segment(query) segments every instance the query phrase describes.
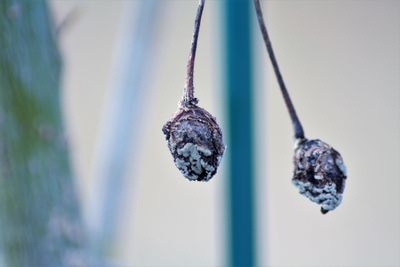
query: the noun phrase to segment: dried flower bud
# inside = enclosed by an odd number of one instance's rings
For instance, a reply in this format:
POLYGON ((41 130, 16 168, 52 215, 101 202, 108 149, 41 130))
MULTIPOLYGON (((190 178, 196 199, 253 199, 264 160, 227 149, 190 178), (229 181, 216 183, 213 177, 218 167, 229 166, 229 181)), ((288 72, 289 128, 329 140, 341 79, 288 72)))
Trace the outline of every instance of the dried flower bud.
POLYGON ((336 208, 341 202, 347 176, 346 169, 341 156, 337 151, 327 144, 317 139, 314 140, 300 139, 295 149, 294 162, 294 176, 292 180, 293 184, 300 189, 300 193, 321 206, 321 212, 324 214, 336 208))
POLYGON ((165 124, 163 128, 164 133, 168 142, 168 146, 173 157, 176 166, 186 178, 192 181, 207 181, 211 179, 216 172, 224 152, 225 148, 223 141, 221 130, 217 123, 215 118, 208 112, 204 109, 196 105, 197 101, 186 105, 182 105, 172 119, 165 124))

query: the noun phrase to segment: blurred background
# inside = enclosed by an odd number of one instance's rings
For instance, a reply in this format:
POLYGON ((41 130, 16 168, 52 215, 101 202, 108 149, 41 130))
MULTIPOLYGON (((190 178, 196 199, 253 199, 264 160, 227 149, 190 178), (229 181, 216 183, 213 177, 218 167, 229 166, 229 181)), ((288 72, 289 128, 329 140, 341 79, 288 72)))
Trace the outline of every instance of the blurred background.
MULTIPOLYGON (((243 223, 243 232, 251 228, 248 248, 251 265, 279 267, 342 266, 375 266, 400 267, 400 0, 365 1, 262 1, 264 13, 279 64, 308 137, 322 139, 336 148, 343 156, 349 173, 342 205, 327 215, 321 215, 318 207, 299 194, 291 182, 293 145, 291 125, 259 31, 252 4, 248 5, 233 18, 235 1, 206 1, 200 34, 195 69, 195 94, 200 100, 199 104, 215 116, 225 133, 226 153, 216 176, 209 183, 193 183, 184 179, 174 164, 161 130, 164 123, 171 118, 182 95, 197 3, 193 0, 145 1, 106 1, 50 0, 48 4, 56 25, 62 25, 58 42, 63 63, 61 99, 78 197, 82 208, 82 217, 92 244, 114 266, 232 266, 237 248, 231 242, 240 242, 240 227, 232 229, 234 210, 253 216, 243 223), (248 19, 248 43, 250 52, 248 94, 250 111, 251 165, 250 177, 243 177, 251 201, 232 206, 231 159, 230 151, 236 144, 229 132, 237 126, 228 113, 230 75, 228 63, 232 54, 228 50, 236 46, 228 39, 246 28, 233 28, 229 21, 248 19)), ((242 161, 249 157, 245 152, 242 161)))

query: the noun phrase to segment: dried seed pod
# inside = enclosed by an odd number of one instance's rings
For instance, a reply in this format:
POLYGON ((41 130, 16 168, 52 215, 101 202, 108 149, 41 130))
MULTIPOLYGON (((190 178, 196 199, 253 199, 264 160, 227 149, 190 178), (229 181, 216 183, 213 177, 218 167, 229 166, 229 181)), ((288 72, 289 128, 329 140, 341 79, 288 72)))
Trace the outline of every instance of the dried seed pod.
POLYGON ((339 153, 327 144, 319 140, 307 140, 301 123, 291 99, 280 70, 264 20, 260 0, 254 0, 254 4, 261 33, 268 53, 279 85, 284 100, 293 125, 295 138, 298 142, 295 149, 294 163, 295 167, 294 171, 293 184, 300 189, 300 193, 306 196, 312 201, 321 205, 321 212, 324 214, 331 210, 335 209, 340 203, 342 199, 342 194, 344 189, 346 176, 346 170, 341 157, 339 153))
POLYGON ((300 139, 295 149, 294 162, 294 175, 292 181, 295 186, 299 188, 300 193, 321 206, 321 212, 324 214, 336 208, 341 202, 347 176, 346 169, 341 156, 337 151, 323 141, 317 139, 313 140, 304 139, 300 139))
POLYGON ((173 157, 176 166, 186 178, 192 181, 207 181, 211 179, 216 172, 224 152, 225 148, 221 130, 214 117, 204 109, 196 105, 197 100, 189 105, 181 105, 174 117, 163 126, 163 131, 168 142, 168 146, 173 157))
POLYGON ((197 106, 198 100, 194 96, 194 88, 193 81, 195 56, 202 14, 204 6, 205 0, 199 0, 195 23, 191 50, 187 66, 187 79, 183 99, 178 110, 172 119, 167 122, 162 128, 168 142, 168 146, 173 157, 175 164, 186 178, 193 181, 207 181, 211 179, 216 172, 224 152, 225 148, 223 141, 221 130, 213 116, 203 108, 197 106))

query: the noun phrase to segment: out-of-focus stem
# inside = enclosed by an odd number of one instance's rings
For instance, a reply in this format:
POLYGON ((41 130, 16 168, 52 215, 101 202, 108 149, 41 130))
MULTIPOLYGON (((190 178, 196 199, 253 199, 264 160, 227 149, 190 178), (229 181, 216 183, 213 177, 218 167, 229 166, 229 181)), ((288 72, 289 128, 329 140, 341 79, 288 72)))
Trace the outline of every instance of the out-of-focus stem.
POLYGON ((150 77, 155 68, 154 61, 158 52, 156 44, 156 30, 159 25, 165 5, 163 1, 151 0, 140 1, 139 7, 134 1, 126 1, 124 12, 120 25, 120 33, 117 37, 114 62, 111 87, 105 100, 102 120, 99 128, 92 174, 94 181, 90 194, 91 198, 87 209, 89 229, 91 230, 92 244, 98 255, 108 257, 115 243, 115 238, 122 219, 124 202, 128 193, 128 178, 133 179, 127 173, 128 168, 132 168, 137 163, 138 153, 131 153, 131 147, 137 151, 141 151, 141 133, 135 129, 143 127, 143 123, 147 120, 147 114, 141 113, 149 104, 152 87, 150 77))
POLYGON ((294 134, 296 139, 300 139, 304 138, 304 131, 301 123, 298 117, 294 106, 289 95, 278 65, 267 29, 265 24, 261 7, 259 0, 254 0, 255 10, 256 8, 257 17, 260 28, 271 62, 279 85, 286 105, 291 118, 294 129, 294 134))

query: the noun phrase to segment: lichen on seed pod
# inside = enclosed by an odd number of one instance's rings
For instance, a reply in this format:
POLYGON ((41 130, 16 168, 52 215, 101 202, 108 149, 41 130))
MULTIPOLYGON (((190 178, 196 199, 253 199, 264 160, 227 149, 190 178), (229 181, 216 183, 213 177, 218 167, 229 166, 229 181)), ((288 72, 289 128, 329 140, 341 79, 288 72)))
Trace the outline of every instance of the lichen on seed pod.
POLYGON ((295 186, 299 189, 300 193, 321 206, 321 212, 324 214, 336 208, 342 202, 342 196, 345 186, 345 181, 347 177, 346 170, 342 157, 336 150, 324 142, 317 139, 312 140, 302 139, 297 142, 295 150, 294 161, 294 175, 292 181, 295 186))
POLYGON ((178 110, 172 119, 167 122, 163 127, 163 131, 168 142, 168 146, 174 160, 176 166, 186 178, 192 181, 208 181, 215 175, 225 149, 221 130, 215 119, 211 114, 201 107, 197 106, 197 101, 196 99, 189 104, 181 104, 178 110))

